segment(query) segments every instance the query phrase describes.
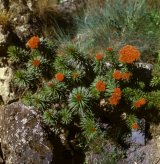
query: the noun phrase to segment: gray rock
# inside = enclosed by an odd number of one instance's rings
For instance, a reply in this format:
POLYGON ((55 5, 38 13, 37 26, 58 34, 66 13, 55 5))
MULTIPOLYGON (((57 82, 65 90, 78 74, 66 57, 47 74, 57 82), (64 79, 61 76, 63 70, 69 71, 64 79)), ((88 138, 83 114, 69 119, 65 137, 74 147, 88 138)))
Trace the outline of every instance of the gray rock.
POLYGON ((88 151, 85 155, 86 155, 85 162, 87 164, 119 164, 118 162, 120 161, 123 154, 123 152, 118 145, 116 145, 110 141, 102 148, 101 146, 102 150, 97 152, 93 150, 88 151))
POLYGON ((131 138, 131 143, 137 144, 140 145, 145 145, 146 141, 145 130, 145 119, 141 119, 139 120, 138 121, 139 129, 136 130, 132 129, 131 138))
MULTIPOLYGON (((126 152, 126 160, 125 158, 122 162, 122 164, 131 164, 135 163, 140 164, 159 164, 160 162, 160 124, 158 125, 151 125, 150 128, 152 135, 153 138, 146 143, 146 145, 141 145, 133 143, 131 144, 129 149, 126 152)), ((143 119, 139 121, 140 125, 142 125, 142 129, 143 131, 143 126, 142 124, 144 124, 144 120, 143 119)))
POLYGON ((139 68, 143 68, 148 70, 152 70, 153 68, 153 64, 148 63, 144 63, 136 62, 135 65, 139 68))
POLYGON ((121 163, 126 164, 131 164, 135 163, 140 164, 159 164, 160 162, 160 138, 155 138, 150 141, 144 146, 131 145, 130 149, 127 150, 126 155, 127 153, 127 158, 121 163), (134 147, 135 151, 132 151, 134 147))
POLYGON ((3 153, 3 157, 5 161, 6 164, 48 164, 52 163, 53 159, 53 149, 52 145, 48 139, 46 134, 41 124, 40 120, 36 111, 31 107, 27 107, 22 104, 17 102, 7 106, 0 109, 0 130, 1 144, 1 148, 3 153))
POLYGON ((141 130, 132 130, 132 139, 131 137, 132 142, 137 143, 135 144, 145 145, 145 137, 144 132, 143 134, 141 130))

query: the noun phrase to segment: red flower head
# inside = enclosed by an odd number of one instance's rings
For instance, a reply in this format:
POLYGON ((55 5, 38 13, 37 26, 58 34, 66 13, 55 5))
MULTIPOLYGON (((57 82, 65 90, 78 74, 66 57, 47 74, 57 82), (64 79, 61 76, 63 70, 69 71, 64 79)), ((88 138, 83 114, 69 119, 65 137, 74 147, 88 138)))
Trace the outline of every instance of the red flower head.
POLYGON ((112 96, 108 99, 110 105, 115 105, 115 106, 120 102, 117 100, 118 99, 112 96))
POLYGON ((140 56, 140 52, 136 47, 129 45, 128 45, 124 46, 124 47, 120 49, 119 53, 120 55, 119 60, 120 62, 130 64, 137 60, 140 56))
POLYGON ((109 99, 108 98, 109 104, 114 105, 116 106, 119 102, 119 101, 121 98, 122 93, 120 88, 115 88, 114 91, 109 99))
POLYGON ((39 37, 34 36, 30 38, 27 43, 28 46, 33 49, 38 48, 38 46, 40 41, 39 37))
POLYGON ((65 77, 63 73, 57 73, 55 76, 56 80, 59 81, 63 81, 65 77))
POLYGON ((139 127, 140 126, 136 123, 133 123, 131 126, 131 128, 137 130, 139 127))
POLYGON ((109 47, 105 50, 109 51, 113 51, 113 48, 111 47, 109 47))
POLYGON ((34 67, 38 67, 40 64, 40 60, 36 59, 32 61, 34 62, 33 63, 34 67))
POLYGON ((97 62, 98 61, 102 60, 104 56, 102 55, 104 54, 97 54, 95 58, 96 58, 97 62))
POLYGON ((134 102, 134 107, 138 108, 146 104, 146 100, 143 98, 139 99, 138 101, 134 102))
POLYGON ((115 88, 114 90, 114 94, 118 94, 116 95, 121 96, 121 92, 122 93, 120 88, 115 88))
POLYGON ((113 79, 114 77, 117 81, 118 80, 122 79, 122 73, 118 70, 117 70, 113 73, 112 77, 113 75, 113 79))
POLYGON ((122 74, 122 79, 127 80, 128 81, 132 75, 130 72, 126 72, 122 74))
POLYGON ((106 85, 103 81, 99 81, 96 83, 96 87, 97 91, 101 92, 105 91, 106 87, 106 85))

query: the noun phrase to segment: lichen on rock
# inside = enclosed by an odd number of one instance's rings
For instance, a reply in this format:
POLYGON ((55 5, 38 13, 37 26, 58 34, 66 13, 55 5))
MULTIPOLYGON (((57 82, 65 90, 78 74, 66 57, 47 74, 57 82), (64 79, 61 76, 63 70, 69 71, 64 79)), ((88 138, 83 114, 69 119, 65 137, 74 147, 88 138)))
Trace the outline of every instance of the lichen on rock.
POLYGON ((39 164, 48 164, 52 163, 53 159, 53 147, 49 140, 48 139, 46 134, 43 128, 37 113, 32 107, 27 107, 22 104, 17 102, 18 103, 13 103, 7 106, 0 109, 0 130, 1 144, 1 148, 3 153, 3 157, 5 161, 6 164, 39 164))

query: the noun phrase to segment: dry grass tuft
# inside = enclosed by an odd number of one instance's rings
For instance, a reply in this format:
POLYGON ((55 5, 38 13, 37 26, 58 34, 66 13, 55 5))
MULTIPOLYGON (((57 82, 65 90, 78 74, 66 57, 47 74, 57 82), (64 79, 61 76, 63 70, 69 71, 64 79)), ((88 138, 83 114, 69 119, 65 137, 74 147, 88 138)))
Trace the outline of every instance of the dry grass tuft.
POLYGON ((160 9, 160 1, 158 0, 147 0, 149 7, 154 8, 160 9))
POLYGON ((45 15, 46 12, 53 12, 54 11, 57 4, 57 0, 38 0, 36 6, 35 12, 36 10, 36 12, 39 16, 40 17, 44 15, 45 15))
POLYGON ((5 26, 9 24, 10 20, 10 13, 6 12, 7 11, 2 11, 1 9, 0 14, 0 25, 1 25, 5 26))
POLYGON ((57 4, 58 4, 57 0, 38 0, 36 4, 35 9, 34 11, 36 16, 37 16, 41 23, 43 29, 44 35, 45 36, 47 37, 53 35, 55 30, 54 29, 55 24, 57 19, 57 18, 61 17, 58 15, 60 14, 57 10, 57 4))
POLYGON ((70 32, 73 25, 73 15, 69 12, 72 11, 68 9, 58 3, 58 0, 38 0, 36 5, 35 6, 34 15, 39 18, 38 19, 40 22, 41 27, 43 30, 43 35, 46 37, 53 37, 51 36, 56 35, 59 33, 59 29, 61 32, 61 30, 67 33, 68 33, 69 30, 70 32))
POLYGON ((106 0, 88 0, 87 3, 87 8, 96 8, 98 6, 103 6, 105 4, 106 0))

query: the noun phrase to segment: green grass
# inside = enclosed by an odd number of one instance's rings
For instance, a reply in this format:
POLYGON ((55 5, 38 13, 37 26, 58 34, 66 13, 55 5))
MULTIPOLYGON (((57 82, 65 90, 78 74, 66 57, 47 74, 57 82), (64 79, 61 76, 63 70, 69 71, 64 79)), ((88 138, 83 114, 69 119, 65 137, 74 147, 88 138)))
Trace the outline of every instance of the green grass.
POLYGON ((121 0, 106 0, 107 3, 102 7, 98 6, 95 8, 88 8, 85 12, 84 18, 78 18, 78 41, 80 46, 82 50, 92 53, 108 47, 112 47, 116 50, 126 44, 131 44, 137 46, 143 52, 147 55, 151 56, 159 49, 160 45, 159 39, 160 37, 160 30, 159 32, 160 24, 160 12, 157 10, 148 8, 148 4, 146 0, 142 0, 126 1, 125 3, 121 0), (145 53, 148 52, 148 54, 145 53))

